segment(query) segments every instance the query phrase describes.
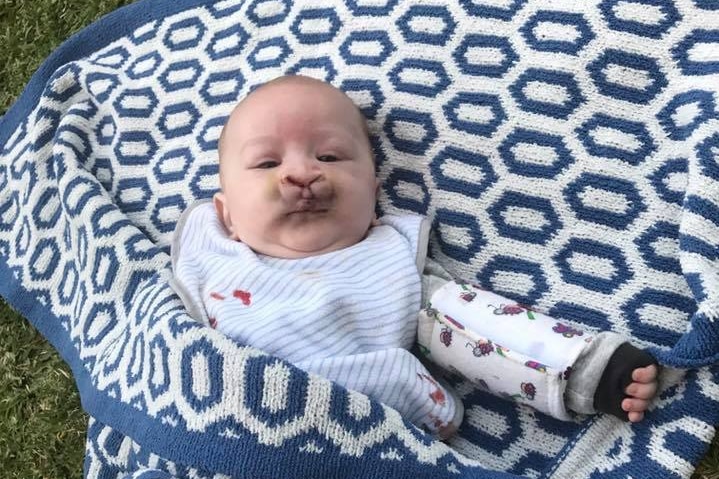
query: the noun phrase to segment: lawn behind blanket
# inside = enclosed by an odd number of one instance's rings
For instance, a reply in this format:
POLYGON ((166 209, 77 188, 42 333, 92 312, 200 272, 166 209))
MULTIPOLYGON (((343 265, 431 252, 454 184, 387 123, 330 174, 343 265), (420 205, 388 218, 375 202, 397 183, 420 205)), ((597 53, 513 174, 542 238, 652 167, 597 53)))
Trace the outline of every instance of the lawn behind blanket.
MULTIPOLYGON (((81 411, 79 397, 69 370, 52 348, 25 319, 0 300, 0 435, 0 472, 3 478, 32 479, 50 479, 77 478, 81 476, 87 416, 81 411)), ((32 74, 46 57, 67 37, 106 13, 132 1, 130 0, 0 0, 0 112, 4 113, 20 93, 32 74)), ((693 479, 719 479, 719 435, 714 440, 711 449, 698 468, 693 479)))

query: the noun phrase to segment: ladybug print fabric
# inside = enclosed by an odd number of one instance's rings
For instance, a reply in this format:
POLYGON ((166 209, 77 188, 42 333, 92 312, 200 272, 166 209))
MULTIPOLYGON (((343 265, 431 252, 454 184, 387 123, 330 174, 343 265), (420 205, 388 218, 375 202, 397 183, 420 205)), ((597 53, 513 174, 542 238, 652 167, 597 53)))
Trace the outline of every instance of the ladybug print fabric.
POLYGON ((559 323, 548 316, 466 282, 449 282, 432 294, 428 307, 420 312, 420 322, 427 321, 435 323, 429 344, 420 344, 420 349, 430 360, 447 370, 460 375, 498 396, 529 405, 536 409, 563 420, 572 419, 563 399, 571 367, 587 345, 588 334, 575 328, 559 323))

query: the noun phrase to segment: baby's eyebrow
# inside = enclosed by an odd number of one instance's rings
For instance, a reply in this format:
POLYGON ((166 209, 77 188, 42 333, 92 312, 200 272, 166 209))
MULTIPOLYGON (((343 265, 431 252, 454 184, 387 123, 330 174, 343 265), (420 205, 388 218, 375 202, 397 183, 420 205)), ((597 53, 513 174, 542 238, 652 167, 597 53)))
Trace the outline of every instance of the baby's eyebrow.
POLYGON ((357 141, 357 137, 345 129, 341 128, 330 127, 316 130, 316 133, 318 133, 322 136, 321 140, 325 140, 329 138, 332 142, 338 141, 343 144, 353 144, 357 141))
POLYGON ((260 136, 254 137, 245 141, 240 147, 240 151, 251 148, 265 145, 275 143, 276 141, 275 137, 268 135, 262 135, 260 136))
POLYGON ((321 127, 316 129, 315 132, 321 134, 335 136, 341 136, 352 137, 352 135, 348 132, 346 128, 339 127, 335 126, 329 126, 327 127, 321 127))

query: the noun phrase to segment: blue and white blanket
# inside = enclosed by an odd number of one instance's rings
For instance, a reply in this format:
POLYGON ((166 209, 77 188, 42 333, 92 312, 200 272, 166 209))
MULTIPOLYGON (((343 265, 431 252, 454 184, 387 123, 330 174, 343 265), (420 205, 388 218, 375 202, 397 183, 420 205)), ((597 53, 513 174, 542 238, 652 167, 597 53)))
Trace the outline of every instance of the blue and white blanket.
POLYGON ((719 5, 713 0, 473 0, 432 1, 364 0, 292 1, 288 0, 160 1, 141 0, 86 28, 51 55, 0 124, 0 292, 50 340, 73 369, 89 420, 85 477, 269 478, 398 477, 687 478, 707 448, 719 419, 719 5), (411 211, 427 215, 434 223, 430 254, 453 273, 587 329, 620 331, 655 352, 663 364, 690 369, 685 375, 669 374, 659 401, 643 423, 633 426, 604 416, 564 424, 461 383, 457 385, 468 410, 460 434, 447 445, 431 441, 392 410, 229 339, 190 320, 168 283, 170 237, 180 212, 194 200, 209 197, 217 188, 216 141, 231 106, 254 86, 286 72, 322 77, 348 92, 369 117, 383 188, 381 212, 411 211))

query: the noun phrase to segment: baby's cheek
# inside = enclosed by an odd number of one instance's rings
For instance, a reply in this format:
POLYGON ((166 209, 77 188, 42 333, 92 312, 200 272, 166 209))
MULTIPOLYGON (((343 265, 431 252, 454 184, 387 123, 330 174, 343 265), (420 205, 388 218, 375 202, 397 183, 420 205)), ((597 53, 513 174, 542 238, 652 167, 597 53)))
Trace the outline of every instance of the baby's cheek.
POLYGON ((280 198, 279 181, 278 175, 274 174, 266 174, 263 179, 263 185, 262 189, 263 199, 270 200, 280 198))

